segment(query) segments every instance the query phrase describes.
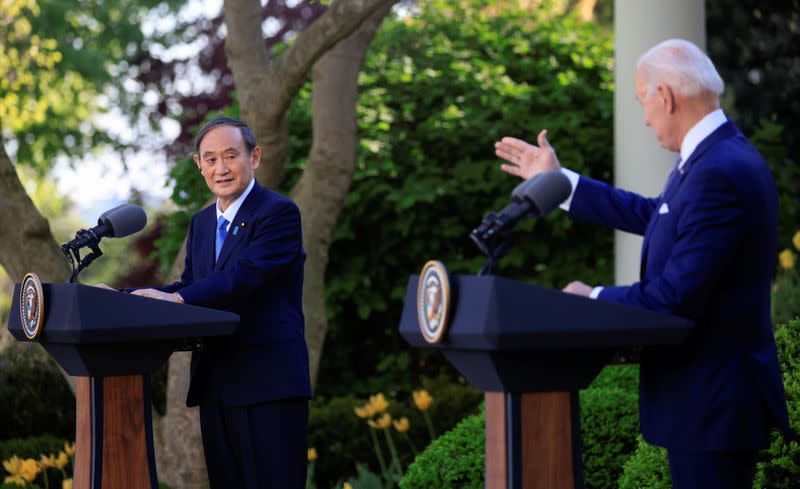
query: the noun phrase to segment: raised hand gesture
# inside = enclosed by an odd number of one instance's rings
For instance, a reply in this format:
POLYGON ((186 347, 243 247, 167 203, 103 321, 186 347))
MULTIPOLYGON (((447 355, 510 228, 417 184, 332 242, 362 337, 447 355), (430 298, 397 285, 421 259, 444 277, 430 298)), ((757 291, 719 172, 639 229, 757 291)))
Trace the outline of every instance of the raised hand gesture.
POLYGON ((500 141, 495 143, 495 152, 498 157, 507 161, 512 164, 502 164, 500 168, 504 171, 527 180, 539 173, 560 170, 561 166, 554 150, 546 138, 547 130, 543 129, 539 134, 537 140, 538 146, 530 144, 522 140, 510 137, 505 137, 500 141))

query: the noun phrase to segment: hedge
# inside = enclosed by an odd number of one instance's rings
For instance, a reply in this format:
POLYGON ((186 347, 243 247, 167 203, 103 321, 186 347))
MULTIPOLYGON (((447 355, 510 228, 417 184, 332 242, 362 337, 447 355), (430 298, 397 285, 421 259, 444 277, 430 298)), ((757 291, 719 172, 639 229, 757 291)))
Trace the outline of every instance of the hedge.
MULTIPOLYGON (((796 489, 800 483, 800 444, 796 441, 786 440, 781 434, 773 432, 770 447, 761 453, 754 482, 754 489, 796 489)), ((791 426, 795 432, 800 431, 800 320, 793 320, 776 328, 775 337, 778 355, 782 370, 791 426)), ((657 489, 669 487, 668 462, 664 449, 650 446, 642 442, 624 468, 624 472, 619 482, 620 489, 648 488, 657 489)))
MULTIPOLYGON (((583 446, 584 480, 586 489, 615 488, 624 464, 636 446, 636 438, 639 432, 638 423, 637 366, 608 366, 590 387, 580 393, 581 423, 583 446)), ((407 471, 400 485, 403 489, 479 487, 483 487, 484 467, 484 413, 466 419, 450 432, 442 436, 421 453, 407 471)))

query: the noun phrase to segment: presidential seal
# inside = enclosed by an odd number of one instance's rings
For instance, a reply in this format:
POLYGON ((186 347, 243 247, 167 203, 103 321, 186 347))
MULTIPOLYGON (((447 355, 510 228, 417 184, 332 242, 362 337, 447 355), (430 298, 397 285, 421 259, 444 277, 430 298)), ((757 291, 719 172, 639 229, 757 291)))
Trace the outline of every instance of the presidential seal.
POLYGON ((34 273, 27 273, 21 282, 19 302, 20 306, 20 318, 24 333, 28 339, 33 340, 37 338, 41 331, 43 322, 43 312, 44 308, 42 284, 38 276, 34 273))
POLYGON ((432 259, 426 263, 422 270, 418 284, 417 301, 417 307, 419 326, 423 337, 429 343, 437 343, 444 337, 449 319, 449 308, 451 291, 447 271, 442 263, 432 259))

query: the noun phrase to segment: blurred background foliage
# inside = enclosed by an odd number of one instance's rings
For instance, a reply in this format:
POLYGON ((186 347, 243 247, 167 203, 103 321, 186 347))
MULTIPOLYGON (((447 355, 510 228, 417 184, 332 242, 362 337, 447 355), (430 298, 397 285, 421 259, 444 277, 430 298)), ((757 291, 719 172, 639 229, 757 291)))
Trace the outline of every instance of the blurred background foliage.
MULTIPOLYGON (((424 385, 436 400, 431 412, 438 430, 447 431, 463 417, 477 412, 481 397, 436 353, 410 350, 396 334, 407 278, 431 258, 441 259, 452 273, 475 274, 484 260, 467 236, 487 211, 503 208, 517 180, 499 171, 491 143, 506 134, 530 140, 545 126, 564 166, 601 180, 613 180, 613 0, 550 2, 498 0, 403 2, 403 15, 387 19, 371 47, 361 74, 358 113, 360 143, 355 177, 330 250, 326 292, 330 326, 311 415, 309 440, 318 449, 317 487, 326 487, 352 472, 359 460, 378 472, 364 424, 351 409, 370 393, 386 392, 394 416, 410 416, 412 438, 424 446, 427 439, 421 418, 409 407, 411 391, 424 385), (578 21, 571 8, 593 3, 593 22, 578 21)), ((82 226, 69 199, 58 195, 49 172, 57 155, 79 166, 81 158, 107 145, 124 155, 149 143, 142 135, 173 117, 181 123, 179 137, 163 151, 172 160, 175 214, 159 219, 133 243, 109 240, 102 248, 107 256, 84 273, 84 281, 134 286, 158 282, 182 244, 189 218, 210 196, 187 155, 195 128, 217 112, 238 115, 238 103, 225 57, 222 13, 193 21, 178 20, 170 30, 145 27, 175 14, 184 1, 11 0, 0 4, 0 115, 4 138, 30 196, 50 222, 59 243, 82 226), (191 58, 163 54, 171 45, 202 44, 199 54, 191 58), (118 113, 130 123, 124 131, 99 123, 101 114, 118 113), (187 92, 185 84, 207 77, 214 81, 209 89, 187 92)), ((800 221, 800 111, 797 79, 800 74, 800 0, 773 2, 706 0, 708 50, 727 85, 723 108, 770 162, 781 195, 779 248, 789 248, 800 221)), ((516 244, 496 273, 550 287, 559 287, 574 277, 593 284, 612 281, 612 233, 574 223, 559 213, 519 225, 516 244)), ((659 485, 659 454, 636 445, 635 379, 628 375, 603 375, 584 394, 586 487, 609 487, 623 471, 659 485)), ((0 355, 0 389, 6 411, 0 410, 0 441, 18 436, 51 435, 68 439, 74 431, 71 394, 56 369, 26 368, 24 361, 0 355), (24 407, 45 424, 18 414, 24 407), (43 384, 52 396, 43 404, 40 394, 43 384)), ((282 26, 264 41, 270 49, 278 50, 325 9, 319 2, 270 0, 264 7, 265 21, 279 18, 282 26)), ((287 191, 302 172, 311 142, 310 84, 297 97, 287 117, 292 137, 287 176, 280 191, 287 191)), ((778 273, 773 315, 783 324, 800 312, 797 267, 778 273)), ((785 481, 800 464, 796 445, 776 441, 768 455, 779 463, 760 467, 761 480, 785 481)), ((163 411, 163 375, 154 376, 156 408, 163 411)), ((0 319, 5 320, 11 299, 0 293, 0 319)), ((796 397, 797 378, 787 377, 787 392, 796 397)), ((0 283, 6 291, 14 281, 0 272, 0 283)), ((404 465, 413 459, 407 451, 401 455, 404 465)), ((481 427, 472 419, 463 429, 481 427)), ((787 347, 781 358, 797 354, 787 347)))
MULTIPOLYGON (((442 259, 451 273, 476 273, 485 260, 468 236, 485 212, 502 208, 518 180, 499 171, 492 143, 506 134, 529 139, 539 127, 546 127, 564 165, 597 178, 610 179, 612 156, 612 36, 607 28, 568 17, 545 18, 512 6, 490 13, 485 9, 487 2, 469 0, 456 2, 433 1, 420 6, 416 15, 386 21, 372 44, 361 75, 358 114, 360 145, 353 183, 335 233, 326 280, 330 327, 316 392, 327 395, 413 388, 420 374, 434 376, 448 369, 438 355, 410 350, 396 334, 408 274, 418 272, 428 258, 442 259)), ((570 222, 561 212, 546 219, 521 223, 518 242, 496 273, 557 287, 576 276, 595 283, 611 281, 612 234, 570 222)), ((310 84, 301 92, 289 114, 291 145, 285 190, 300 176, 311 141, 310 84)), ((175 168, 176 202, 187 208, 180 226, 171 226, 162 246, 181 246, 190 213, 202 206, 208 195, 188 162, 175 168)))
POLYGON ((123 153, 136 139, 136 128, 142 121, 141 116, 148 100, 141 91, 136 89, 133 79, 140 70, 135 60, 155 45, 173 42, 173 35, 154 33, 146 37, 141 26, 154 7, 163 15, 176 10, 180 0, 121 0, 111 3, 88 0, 8 0, 0 8, 0 86, 0 118, 3 122, 3 133, 17 164, 29 166, 45 176, 57 155, 76 160, 105 145, 123 153), (128 117, 132 124, 127 133, 99 124, 99 114, 112 112, 128 117))

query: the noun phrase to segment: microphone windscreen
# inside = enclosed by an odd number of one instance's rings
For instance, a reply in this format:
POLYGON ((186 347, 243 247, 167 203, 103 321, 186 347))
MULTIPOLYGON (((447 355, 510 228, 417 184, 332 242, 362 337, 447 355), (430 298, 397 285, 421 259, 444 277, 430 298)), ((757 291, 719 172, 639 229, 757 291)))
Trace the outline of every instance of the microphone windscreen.
POLYGON ((515 187, 512 191, 512 199, 516 201, 525 200, 527 197, 527 189, 532 183, 540 175, 537 175, 532 178, 527 180, 524 180, 515 187))
POLYGON ((551 212, 570 196, 572 189, 569 179, 560 171, 551 171, 538 174, 529 180, 527 185, 522 188, 524 194, 524 198, 532 202, 538 211, 538 215, 545 215, 551 212))
POLYGON ((147 218, 145 210, 138 206, 127 204, 122 204, 103 213, 98 220, 98 224, 110 227, 110 231, 108 236, 118 238, 127 236, 137 232, 143 229, 147 222, 147 218))

